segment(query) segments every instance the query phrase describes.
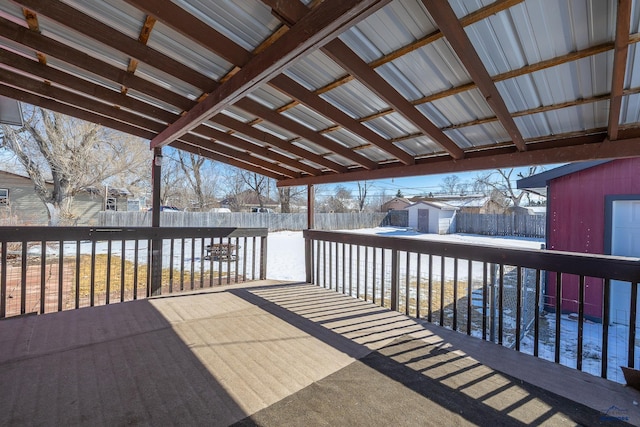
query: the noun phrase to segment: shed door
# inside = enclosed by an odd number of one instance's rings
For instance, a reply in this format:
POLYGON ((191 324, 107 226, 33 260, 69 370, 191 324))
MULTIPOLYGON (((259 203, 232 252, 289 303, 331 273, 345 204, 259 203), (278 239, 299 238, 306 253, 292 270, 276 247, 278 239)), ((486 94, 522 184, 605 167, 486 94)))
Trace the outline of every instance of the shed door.
POLYGON ((429 210, 427 209, 418 209, 418 215, 417 230, 418 232, 427 233, 429 232, 429 210))
MULTIPOLYGON (((611 254, 614 255, 640 257, 640 200, 620 200, 618 201, 613 201, 612 210, 611 254)), ((610 308, 611 308, 610 315, 611 322, 620 324, 629 325, 629 319, 630 297, 631 294, 630 283, 612 280, 611 285, 610 308)), ((640 328, 640 322, 636 321, 636 325, 640 328)), ((640 309, 640 300, 638 306, 640 309)))

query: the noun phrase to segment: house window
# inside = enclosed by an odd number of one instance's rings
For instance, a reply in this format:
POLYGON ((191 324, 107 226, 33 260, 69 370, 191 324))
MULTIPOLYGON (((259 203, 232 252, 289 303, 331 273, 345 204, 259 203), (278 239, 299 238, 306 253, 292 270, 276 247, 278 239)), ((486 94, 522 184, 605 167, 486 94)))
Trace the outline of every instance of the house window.
POLYGON ((106 201, 106 205, 105 210, 110 211, 116 211, 117 209, 117 202, 116 198, 112 197, 107 197, 106 201))
POLYGON ((0 189, 0 207, 9 205, 9 190, 7 189, 0 189))

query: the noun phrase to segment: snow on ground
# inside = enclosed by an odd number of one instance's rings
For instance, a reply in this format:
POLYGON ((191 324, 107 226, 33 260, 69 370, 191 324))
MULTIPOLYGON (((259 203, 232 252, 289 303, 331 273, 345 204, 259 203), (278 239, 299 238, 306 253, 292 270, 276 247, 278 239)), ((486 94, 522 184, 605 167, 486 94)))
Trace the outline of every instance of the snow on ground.
MULTIPOLYGON (((304 240, 302 236, 302 231, 269 232, 267 248, 268 252, 267 277, 271 279, 282 280, 305 281, 304 240)), ((509 236, 495 237, 464 234, 442 235, 418 233, 410 229, 391 227, 378 227, 374 228, 341 231, 346 233, 367 234, 394 237, 401 237, 466 244, 472 244, 533 249, 540 249, 540 245, 544 243, 544 239, 534 238, 520 238, 509 236)))
MULTIPOLYGON (((304 281, 305 277, 304 264, 304 241, 301 231, 271 232, 268 237, 268 255, 267 278, 291 281, 304 281)), ((402 237, 454 243, 485 245, 516 248, 539 249, 544 240, 539 238, 524 238, 509 236, 485 236, 464 234, 446 235, 422 234, 409 229, 388 227, 378 227, 369 229, 347 230, 342 232, 362 234, 373 234, 383 236, 402 237)), ((613 381, 625 382, 619 367, 627 365, 627 351, 628 327, 623 325, 610 325, 608 345, 608 378, 613 381)), ((583 371, 600 377, 602 348, 602 323, 585 322, 583 332, 583 371)), ((576 320, 565 314, 561 316, 560 364, 575 368, 577 357, 578 325, 576 320)), ((555 354, 554 336, 555 332, 555 315, 551 313, 543 313, 544 319, 541 323, 541 328, 546 328, 546 332, 541 331, 539 346, 539 357, 553 361, 555 354)), ((533 330, 521 341, 521 351, 533 354, 533 330)), ((640 354, 640 347, 636 346, 636 354, 640 354)))

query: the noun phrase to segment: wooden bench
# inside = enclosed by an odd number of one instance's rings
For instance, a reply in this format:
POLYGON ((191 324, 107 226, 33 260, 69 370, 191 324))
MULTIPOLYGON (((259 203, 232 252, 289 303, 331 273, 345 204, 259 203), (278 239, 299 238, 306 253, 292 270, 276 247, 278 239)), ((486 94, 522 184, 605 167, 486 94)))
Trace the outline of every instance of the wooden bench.
POLYGON ((228 243, 215 243, 217 244, 207 245, 205 248, 206 253, 205 260, 235 260, 238 247, 234 244, 228 243))

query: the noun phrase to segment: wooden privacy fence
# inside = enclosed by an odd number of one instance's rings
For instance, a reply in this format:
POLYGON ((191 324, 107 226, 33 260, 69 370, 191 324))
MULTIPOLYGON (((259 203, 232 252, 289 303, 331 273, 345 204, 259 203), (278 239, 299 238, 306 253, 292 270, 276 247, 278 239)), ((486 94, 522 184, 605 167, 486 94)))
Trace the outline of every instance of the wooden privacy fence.
POLYGON ((462 233, 499 236, 545 237, 546 225, 546 215, 493 214, 486 214, 456 213, 456 233, 462 233))
MULTIPOLYGON (((161 212, 160 222, 162 227, 231 227, 254 228, 266 228, 270 231, 289 230, 302 230, 307 228, 307 218, 306 213, 241 213, 173 212, 161 212)), ((380 225, 387 214, 377 212, 373 213, 315 213, 315 228, 327 230, 354 229, 376 227, 380 225)), ((98 218, 98 225, 104 227, 143 227, 151 225, 151 212, 100 212, 98 218)))

